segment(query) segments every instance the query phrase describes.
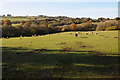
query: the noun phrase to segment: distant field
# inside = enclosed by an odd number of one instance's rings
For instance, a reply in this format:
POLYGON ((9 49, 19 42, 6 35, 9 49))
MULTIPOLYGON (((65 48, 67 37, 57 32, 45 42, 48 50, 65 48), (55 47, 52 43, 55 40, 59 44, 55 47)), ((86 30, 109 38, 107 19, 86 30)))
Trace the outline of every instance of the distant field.
POLYGON ((25 20, 30 20, 26 18, 0 18, 0 20, 4 20, 8 19, 12 21, 18 21, 16 20, 20 21, 25 20))
POLYGON ((17 26, 22 24, 12 24, 12 26, 16 27, 17 26))
POLYGON ((86 32, 82 32, 77 38, 74 34, 77 32, 67 32, 59 33, 48 35, 32 37, 20 37, 5 39, 0 39, 2 41, 3 55, 3 77, 8 78, 8 77, 23 78, 50 78, 115 78, 120 77, 117 69, 120 65, 118 63, 119 54, 118 53, 118 31, 97 31, 97 33, 99 34, 95 35, 96 32, 88 32, 88 35, 85 35, 86 32))

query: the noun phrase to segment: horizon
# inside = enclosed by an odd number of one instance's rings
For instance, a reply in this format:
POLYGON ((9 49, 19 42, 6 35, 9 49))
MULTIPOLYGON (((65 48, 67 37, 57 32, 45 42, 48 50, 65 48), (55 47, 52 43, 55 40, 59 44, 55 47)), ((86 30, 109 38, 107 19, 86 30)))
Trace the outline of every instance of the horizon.
MULTIPOLYGON (((4 14, 0 15, 0 16, 5 15, 6 19, 8 17, 20 17, 18 16, 25 17, 38 17, 40 15, 30 15, 32 16, 28 15, 22 15, 24 16, 19 15, 15 16, 16 15, 9 14, 12 16, 7 16, 7 14, 4 14)), ((113 19, 118 17, 108 18, 110 17, 100 17, 96 18, 86 17, 82 16, 84 17, 76 17, 64 16, 61 15, 61 17, 76 18, 88 18, 95 19, 102 18, 106 18, 113 19)), ((43 15, 41 16, 52 17, 59 17, 59 15, 57 16, 51 16, 43 15)), ((2 17, 1 16, 1 18, 2 18, 2 17)))
POLYGON ((17 3, 19 2, 15 2, 13 3, 5 3, 1 5, 1 10, 0 8, 1 12, 0 15, 7 14, 11 14, 13 16, 27 16, 27 15, 31 16, 35 16, 42 15, 55 17, 58 16, 65 16, 75 18, 89 17, 93 19, 101 18, 101 17, 105 18, 109 18, 112 19, 116 17, 118 17, 118 3, 116 2, 21 2, 17 3))

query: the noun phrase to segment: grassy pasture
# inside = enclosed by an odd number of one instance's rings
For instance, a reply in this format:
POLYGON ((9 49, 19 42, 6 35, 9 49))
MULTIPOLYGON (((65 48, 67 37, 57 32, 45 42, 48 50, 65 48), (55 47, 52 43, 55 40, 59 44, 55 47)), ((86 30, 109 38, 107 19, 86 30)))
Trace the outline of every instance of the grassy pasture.
POLYGON ((85 32, 83 32, 77 37, 75 37, 74 32, 66 32, 48 35, 32 37, 23 37, 21 38, 19 37, 7 39, 1 39, 2 43, 3 55, 3 77, 6 78, 25 78, 23 79, 32 78, 115 78, 120 77, 118 71, 118 67, 120 66, 118 63, 119 54, 118 53, 118 31, 97 31, 98 35, 92 34, 91 32, 87 32, 90 34, 86 35, 85 36, 85 32))
POLYGON ((16 27, 22 24, 12 24, 12 26, 16 27))
POLYGON ((12 21, 19 21, 26 20, 30 20, 26 18, 13 18, 9 17, 7 18, 0 18, 0 20, 4 20, 8 19, 12 21))

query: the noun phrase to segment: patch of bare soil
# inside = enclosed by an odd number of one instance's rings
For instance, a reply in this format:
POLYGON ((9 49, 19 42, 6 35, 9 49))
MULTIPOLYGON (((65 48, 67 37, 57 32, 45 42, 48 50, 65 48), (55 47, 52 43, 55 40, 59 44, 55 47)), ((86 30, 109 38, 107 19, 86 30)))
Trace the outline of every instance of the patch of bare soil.
POLYGON ((62 42, 58 44, 55 45, 65 45, 66 43, 67 42, 62 42))
POLYGON ((79 37, 82 38, 89 38, 87 37, 79 37))
POLYGON ((115 37, 113 38, 117 38, 119 37, 115 37))
POLYGON ((84 44, 86 43, 80 42, 76 42, 77 45, 80 45, 80 48, 92 48, 94 47, 84 44))
POLYGON ((107 36, 105 36, 105 38, 110 38, 107 36))
POLYGON ((81 42, 76 42, 76 44, 83 45, 85 43, 81 42))
POLYGON ((80 48, 94 48, 91 46, 85 45, 81 45, 80 48))

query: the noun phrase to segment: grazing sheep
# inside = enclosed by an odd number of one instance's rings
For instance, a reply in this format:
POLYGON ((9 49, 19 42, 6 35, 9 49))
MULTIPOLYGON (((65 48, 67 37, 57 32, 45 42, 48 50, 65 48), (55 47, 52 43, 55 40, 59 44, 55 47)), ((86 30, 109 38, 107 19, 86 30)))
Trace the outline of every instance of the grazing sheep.
POLYGON ((37 36, 35 35, 37 34, 33 35, 31 36, 33 37, 37 36))
POLYGON ((37 34, 33 35, 36 36, 36 35, 37 34))
POLYGON ((20 39, 22 39, 22 35, 20 35, 20 39))
POLYGON ((6 37, 6 39, 9 39, 9 37, 6 37))
POLYGON ((98 35, 97 31, 95 34, 96 35, 98 35))
POLYGON ((90 32, 93 34, 95 32, 90 32))
POLYGON ((69 34, 72 35, 72 33, 69 34))
POLYGON ((85 35, 88 35, 88 33, 85 33, 85 35))
POLYGON ((75 33, 75 37, 78 37, 78 33, 75 33))
POLYGON ((46 34, 49 35, 51 34, 46 34))
POLYGON ((22 35, 19 36, 22 37, 22 35))

